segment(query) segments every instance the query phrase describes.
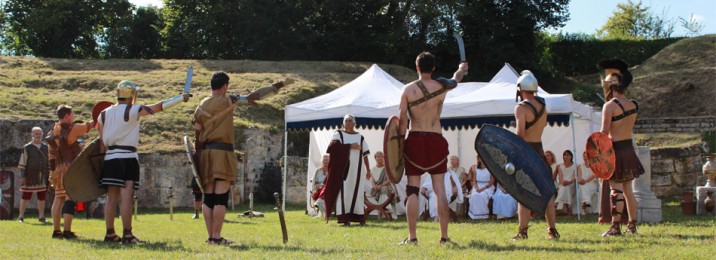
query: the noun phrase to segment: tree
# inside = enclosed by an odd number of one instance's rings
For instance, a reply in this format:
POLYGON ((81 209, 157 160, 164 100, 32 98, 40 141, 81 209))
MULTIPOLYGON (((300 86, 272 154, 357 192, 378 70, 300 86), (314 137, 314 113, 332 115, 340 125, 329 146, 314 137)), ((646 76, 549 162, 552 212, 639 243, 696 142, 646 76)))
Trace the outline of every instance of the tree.
POLYGON ((102 0, 9 0, 3 4, 5 36, 3 43, 7 50, 14 54, 21 55, 33 55, 41 57, 74 58, 95 58, 100 57, 98 38, 102 33, 104 27, 111 24, 116 18, 126 14, 121 11, 132 6, 127 0, 106 1, 102 0))
POLYGON ((691 37, 699 35, 705 26, 705 25, 698 22, 695 17, 693 13, 690 16, 689 20, 687 20, 681 17, 679 17, 680 24, 681 24, 683 28, 687 30, 687 37, 691 37))
POLYGON ((164 25, 159 8, 153 7, 139 7, 133 15, 132 14, 118 17, 113 23, 113 25, 105 30, 104 37, 105 46, 103 46, 104 58, 141 58, 145 59, 152 58, 159 58, 162 54, 161 38, 160 33, 164 25))
POLYGON ((674 23, 664 18, 667 12, 663 12, 661 16, 655 15, 650 11, 649 7, 643 6, 641 1, 635 3, 630 0, 626 3, 617 4, 617 8, 607 22, 597 31, 597 35, 601 38, 606 39, 651 39, 666 38, 670 37, 673 32, 674 23))

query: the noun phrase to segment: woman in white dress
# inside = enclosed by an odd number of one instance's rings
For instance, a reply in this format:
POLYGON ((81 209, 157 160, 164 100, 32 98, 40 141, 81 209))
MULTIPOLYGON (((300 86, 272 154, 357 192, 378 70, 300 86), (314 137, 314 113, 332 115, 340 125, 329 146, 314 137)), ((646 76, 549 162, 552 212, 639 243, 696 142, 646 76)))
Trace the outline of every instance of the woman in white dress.
MULTIPOLYGON (((582 208, 581 215, 587 215, 587 208, 591 208, 591 200, 592 196, 596 193, 599 186, 597 179, 589 167, 589 162, 585 160, 577 174, 577 178, 579 185, 580 196, 580 200, 582 204, 582 208)), ((582 158, 586 158, 586 153, 585 151, 582 158)))
POLYGON ((469 200, 469 208, 468 215, 473 219, 487 219, 489 216, 489 210, 488 203, 494 192, 494 186, 495 180, 481 161, 479 155, 477 158, 477 163, 470 168, 470 170, 473 182, 469 200))
POLYGON ((573 153, 569 150, 565 150, 563 154, 563 164, 558 165, 557 170, 557 176, 559 183, 559 192, 555 201, 555 205, 558 210, 564 209, 567 215, 571 215, 572 211, 570 207, 574 204, 572 200, 575 194, 575 180, 580 169, 573 163, 573 153))
POLYGON ((552 178, 555 184, 555 187, 558 187, 559 185, 557 178, 557 174, 556 169, 557 165, 554 153, 552 151, 548 150, 544 152, 544 155, 548 162, 551 168, 552 174, 552 178))
POLYGON ((497 217, 497 219, 511 218, 515 216, 517 212, 517 202, 502 186, 498 184, 495 192, 493 196, 493 212, 497 217))

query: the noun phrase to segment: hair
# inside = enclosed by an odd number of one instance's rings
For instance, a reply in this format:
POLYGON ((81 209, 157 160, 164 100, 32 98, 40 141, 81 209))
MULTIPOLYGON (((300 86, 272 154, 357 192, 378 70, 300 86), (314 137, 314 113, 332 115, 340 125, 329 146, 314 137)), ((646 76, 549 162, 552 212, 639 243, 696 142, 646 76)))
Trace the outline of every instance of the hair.
POLYGON ((43 132, 43 131, 40 127, 36 126, 34 126, 31 130, 31 132, 38 131, 43 132))
POLYGON ((353 122, 356 126, 357 124, 357 122, 354 115, 350 114, 346 114, 343 119, 343 121, 344 121, 349 118, 352 119, 353 122))
POLYGON ((479 156, 479 154, 476 155, 476 156, 478 160, 477 167, 477 168, 481 169, 486 167, 483 161, 482 160, 479 156))
POLYGON ((380 151, 377 151, 376 153, 375 151, 374 158, 377 158, 378 154, 383 155, 384 157, 384 153, 380 151))
POLYGON ((435 67, 435 60, 434 55, 429 52, 422 52, 417 56, 416 61, 416 67, 418 67, 421 73, 432 73, 432 72, 435 67))
POLYGON ((574 161, 574 157, 573 153, 569 150, 566 150, 563 152, 563 156, 569 154, 572 159, 571 160, 572 164, 574 161))
POLYGON ((548 150, 543 153, 548 154, 546 153, 550 154, 552 157, 551 161, 552 160, 553 161, 548 162, 551 164, 556 163, 555 155, 554 154, 551 150, 548 150))
POLYGON ((609 85, 610 89, 619 93, 624 93, 628 85, 624 84, 624 77, 621 75, 614 73, 613 73, 609 75, 616 78, 617 79, 617 83, 609 85))
POLYGON ((72 113, 72 107, 68 105, 59 105, 57 108, 56 112, 59 119, 62 119, 69 114, 72 113))
POLYGON ((217 71, 212 75, 211 82, 211 89, 213 90, 217 90, 221 88, 226 84, 228 84, 230 78, 229 77, 227 73, 223 71, 217 71))

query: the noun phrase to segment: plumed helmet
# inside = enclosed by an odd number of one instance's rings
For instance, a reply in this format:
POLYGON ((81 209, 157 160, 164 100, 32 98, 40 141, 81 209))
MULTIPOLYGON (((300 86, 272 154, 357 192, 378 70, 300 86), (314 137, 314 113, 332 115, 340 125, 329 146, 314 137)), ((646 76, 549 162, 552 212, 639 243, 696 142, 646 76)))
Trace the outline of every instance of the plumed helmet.
POLYGON ((538 82, 532 72, 528 70, 525 70, 521 72, 521 76, 519 77, 517 81, 517 85, 520 90, 520 91, 531 92, 537 92, 538 88, 538 82))
POLYGON ((117 86, 117 98, 135 98, 139 88, 136 84, 131 81, 127 80, 122 80, 117 86))
POLYGON ((624 87, 628 87, 634 78, 628 69, 629 66, 628 63, 621 59, 617 58, 613 58, 611 59, 605 59, 598 62, 597 67, 601 70, 605 70, 605 74, 609 74, 609 70, 610 71, 618 70, 622 77, 622 83, 624 87))

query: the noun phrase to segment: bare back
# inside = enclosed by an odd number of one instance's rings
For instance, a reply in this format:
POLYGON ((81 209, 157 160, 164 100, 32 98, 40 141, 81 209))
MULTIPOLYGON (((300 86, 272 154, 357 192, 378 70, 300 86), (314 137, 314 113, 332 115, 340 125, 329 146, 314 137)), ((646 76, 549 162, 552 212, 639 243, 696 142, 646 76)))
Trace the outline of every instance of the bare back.
MULTIPOLYGON (((409 115, 410 119, 410 130, 415 131, 441 133, 442 131, 440 121, 440 116, 447 91, 433 98, 419 104, 410 107, 409 104, 424 97, 425 95, 416 82, 409 83, 405 88, 401 97, 400 110, 402 119, 405 110, 409 115)), ((426 89, 429 93, 433 93, 442 89, 442 85, 437 81, 430 79, 423 79, 422 81, 426 89)))
MULTIPOLYGON (((535 120, 536 115, 528 105, 517 105, 515 108, 516 126, 518 135, 528 142, 541 142, 541 137, 547 122, 547 114, 545 113, 528 128, 527 127, 527 122, 531 122, 535 120)), ((528 97, 526 100, 535 107, 538 112, 546 106, 539 102, 534 97, 528 97)))
POLYGON ((632 139, 632 133, 635 122, 637 118, 636 114, 631 115, 615 121, 611 118, 622 115, 626 111, 632 110, 637 108, 636 104, 625 98, 619 98, 620 101, 624 108, 624 111, 613 99, 606 103, 605 103, 602 116, 602 132, 609 134, 613 141, 618 141, 632 139))

